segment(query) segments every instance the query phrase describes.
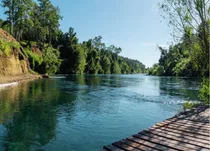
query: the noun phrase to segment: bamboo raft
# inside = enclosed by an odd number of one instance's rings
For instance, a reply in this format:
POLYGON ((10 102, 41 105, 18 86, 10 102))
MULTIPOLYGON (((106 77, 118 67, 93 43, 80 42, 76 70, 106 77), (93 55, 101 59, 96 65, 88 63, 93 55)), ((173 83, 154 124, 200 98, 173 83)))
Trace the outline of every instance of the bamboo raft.
POLYGON ((167 151, 210 151, 210 131, 209 118, 210 110, 206 107, 200 107, 200 108, 181 113, 173 118, 168 119, 153 126, 149 128, 131 136, 103 147, 102 151, 167 151))

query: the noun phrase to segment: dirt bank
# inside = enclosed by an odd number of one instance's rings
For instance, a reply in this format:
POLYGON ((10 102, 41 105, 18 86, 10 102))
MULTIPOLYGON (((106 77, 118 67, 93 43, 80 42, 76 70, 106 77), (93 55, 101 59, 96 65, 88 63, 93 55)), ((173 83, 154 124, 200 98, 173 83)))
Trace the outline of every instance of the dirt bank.
POLYGON ((14 82, 18 82, 30 80, 40 79, 42 77, 40 75, 28 74, 23 74, 25 75, 21 75, 9 76, 0 76, 0 84, 10 83, 14 82))

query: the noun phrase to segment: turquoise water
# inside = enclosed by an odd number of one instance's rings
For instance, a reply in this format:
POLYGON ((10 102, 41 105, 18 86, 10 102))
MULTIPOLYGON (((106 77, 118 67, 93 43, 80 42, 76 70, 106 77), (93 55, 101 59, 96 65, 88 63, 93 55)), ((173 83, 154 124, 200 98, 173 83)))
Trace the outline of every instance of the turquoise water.
POLYGON ((97 76, 89 75, 84 76, 80 75, 72 75, 67 78, 59 77, 28 82, 24 82, 16 86, 10 87, 0 90, 0 150, 15 150, 26 151, 30 150, 41 151, 62 151, 66 150, 73 151, 96 151, 101 149, 103 145, 106 145, 123 138, 127 137, 170 117, 182 110, 182 103, 186 100, 197 100, 198 82, 195 80, 190 80, 182 78, 162 77, 156 77, 137 75, 101 75, 97 76))

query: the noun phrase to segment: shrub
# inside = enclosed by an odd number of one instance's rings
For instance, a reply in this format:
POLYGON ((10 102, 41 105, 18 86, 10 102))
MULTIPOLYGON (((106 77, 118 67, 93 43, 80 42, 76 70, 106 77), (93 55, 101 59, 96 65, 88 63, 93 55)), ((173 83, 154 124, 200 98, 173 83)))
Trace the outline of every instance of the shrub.
POLYGON ((208 78, 204 78, 202 82, 200 91, 199 92, 199 97, 200 101, 207 105, 209 104, 210 92, 209 83, 209 79, 208 78))
POLYGON ((43 61, 41 67, 41 71, 39 72, 43 73, 54 74, 58 71, 62 61, 60 58, 59 60, 60 54, 58 50, 53 48, 49 46, 45 48, 44 47, 43 56, 43 61))
POLYGON ((185 102, 183 107, 185 111, 187 109, 191 109, 194 108, 196 105, 196 103, 193 103, 189 101, 185 102))

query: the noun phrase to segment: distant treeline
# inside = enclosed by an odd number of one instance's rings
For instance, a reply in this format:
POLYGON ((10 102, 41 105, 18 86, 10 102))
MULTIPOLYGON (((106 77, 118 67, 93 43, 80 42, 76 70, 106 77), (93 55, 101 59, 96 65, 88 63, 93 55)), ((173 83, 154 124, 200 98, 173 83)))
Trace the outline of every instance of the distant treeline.
POLYGON ((60 72, 63 73, 73 73, 80 74, 84 73, 93 74, 117 74, 140 73, 144 72, 145 66, 140 62, 139 61, 126 58, 119 56, 119 54, 122 50, 122 49, 113 45, 106 47, 104 43, 102 43, 102 37, 100 36, 94 38, 89 40, 82 43, 78 43, 78 37, 77 39, 76 34, 73 29, 74 28, 70 28, 68 33, 62 34, 58 37, 58 41, 56 42, 56 46, 60 47, 61 58, 63 59, 60 72))
POLYGON ((1 6, 5 9, 6 20, 0 20, 0 27, 7 31, 17 39, 21 44, 25 53, 29 58, 31 68, 35 71, 41 73, 47 73, 51 74, 58 73, 71 74, 69 73, 78 74, 86 73, 91 74, 120 74, 141 73, 145 71, 145 65, 138 61, 119 56, 122 50, 121 48, 113 45, 107 47, 102 41, 102 37, 98 36, 87 41, 80 43, 73 28, 69 28, 69 32, 64 33, 58 28, 60 27, 59 22, 62 18, 58 7, 56 7, 48 0, 37 0, 37 2, 32 0, 1 0, 1 6))

